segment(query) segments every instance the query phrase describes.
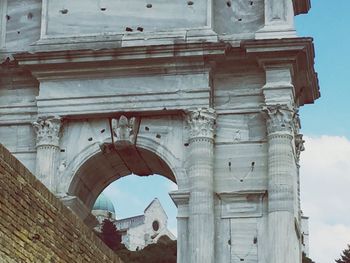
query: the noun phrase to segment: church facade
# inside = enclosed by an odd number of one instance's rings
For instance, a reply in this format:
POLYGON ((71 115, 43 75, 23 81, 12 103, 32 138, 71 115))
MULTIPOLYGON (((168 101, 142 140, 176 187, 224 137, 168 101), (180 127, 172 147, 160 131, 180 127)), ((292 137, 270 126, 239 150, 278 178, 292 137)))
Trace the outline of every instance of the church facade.
POLYGON ((96 201, 91 212, 98 219, 99 223, 95 228, 97 232, 101 230, 103 220, 107 219, 113 222, 119 232, 122 236, 122 242, 128 250, 135 251, 142 249, 148 245, 157 243, 160 238, 165 236, 174 241, 176 238, 167 227, 168 217, 163 208, 158 198, 155 198, 145 209, 143 214, 127 218, 117 218, 115 212, 112 202, 108 200, 104 194, 101 194, 96 201))
POLYGON ((112 182, 133 173, 142 176, 159 174, 178 184, 178 190, 170 193, 178 209, 177 221, 178 263, 235 263, 244 261, 251 263, 301 263, 302 242, 299 161, 303 146, 299 108, 312 103, 320 96, 317 75, 314 69, 314 54, 313 39, 306 37, 298 37, 294 25, 294 16, 309 12, 310 0, 215 0, 196 1, 90 0, 1 0, 0 5, 0 135, 1 142, 92 229, 98 222, 90 212, 100 192, 112 182))

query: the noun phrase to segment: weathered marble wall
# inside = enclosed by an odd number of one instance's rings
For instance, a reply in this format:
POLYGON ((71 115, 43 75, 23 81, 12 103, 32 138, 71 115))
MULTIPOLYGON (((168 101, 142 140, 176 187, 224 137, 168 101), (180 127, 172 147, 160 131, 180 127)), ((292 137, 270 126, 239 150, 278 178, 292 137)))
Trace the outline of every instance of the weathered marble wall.
POLYGON ((7 49, 14 51, 23 51, 28 49, 30 45, 36 41, 40 39, 42 8, 42 0, 4 0, 7 1, 6 24, 6 37, 5 41, 7 49))
POLYGON ((207 25, 208 8, 210 1, 190 1, 178 0, 170 1, 154 0, 150 1, 138 0, 131 0, 127 1, 117 0, 81 0, 75 1, 63 0, 59 1, 51 0, 45 0, 46 22, 46 29, 45 36, 52 37, 62 36, 93 35, 108 33, 143 32, 153 32, 194 27, 202 27, 207 25), (84 8, 81 8, 83 4, 84 8))

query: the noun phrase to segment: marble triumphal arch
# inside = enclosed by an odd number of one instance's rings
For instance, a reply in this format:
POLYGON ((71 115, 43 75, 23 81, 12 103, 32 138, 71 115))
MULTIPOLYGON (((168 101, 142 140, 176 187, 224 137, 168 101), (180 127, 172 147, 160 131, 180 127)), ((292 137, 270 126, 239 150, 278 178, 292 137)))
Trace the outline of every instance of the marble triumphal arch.
POLYGON ((54 193, 86 223, 92 227, 95 221, 90 212, 93 204, 102 189, 112 181, 132 173, 143 176, 160 174, 177 183, 179 190, 169 193, 178 207, 178 263, 210 263, 245 262, 254 263, 301 262, 302 235, 299 190, 299 156, 303 146, 298 109, 303 105, 313 103, 319 96, 317 75, 314 70, 314 50, 311 38, 297 37, 293 21, 295 16, 309 11, 310 0, 205 0, 201 1, 133 0, 1 0, 0 5, 0 47, 2 63, 0 67, 0 141, 19 159, 54 193))

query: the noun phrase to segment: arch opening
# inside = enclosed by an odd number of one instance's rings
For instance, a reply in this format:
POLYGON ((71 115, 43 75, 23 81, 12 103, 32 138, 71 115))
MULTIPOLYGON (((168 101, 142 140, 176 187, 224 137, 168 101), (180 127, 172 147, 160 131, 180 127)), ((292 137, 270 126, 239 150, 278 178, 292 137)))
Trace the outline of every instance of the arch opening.
POLYGON ((88 209, 91 210, 97 198, 100 194, 110 183, 128 175, 133 174, 140 176, 161 175, 177 184, 177 182, 175 174, 170 167, 164 160, 151 150, 135 145, 121 145, 117 146, 113 144, 102 144, 100 152, 96 153, 83 163, 78 169, 74 175, 70 183, 68 194, 79 198, 88 209))

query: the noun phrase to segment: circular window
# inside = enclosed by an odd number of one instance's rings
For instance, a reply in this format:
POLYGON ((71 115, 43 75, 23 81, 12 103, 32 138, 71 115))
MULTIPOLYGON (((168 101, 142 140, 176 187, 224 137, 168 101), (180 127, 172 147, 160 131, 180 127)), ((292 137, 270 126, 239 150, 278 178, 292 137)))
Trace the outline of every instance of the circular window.
POLYGON ((158 231, 159 229, 159 222, 155 220, 154 222, 153 220, 152 226, 154 231, 158 231))

